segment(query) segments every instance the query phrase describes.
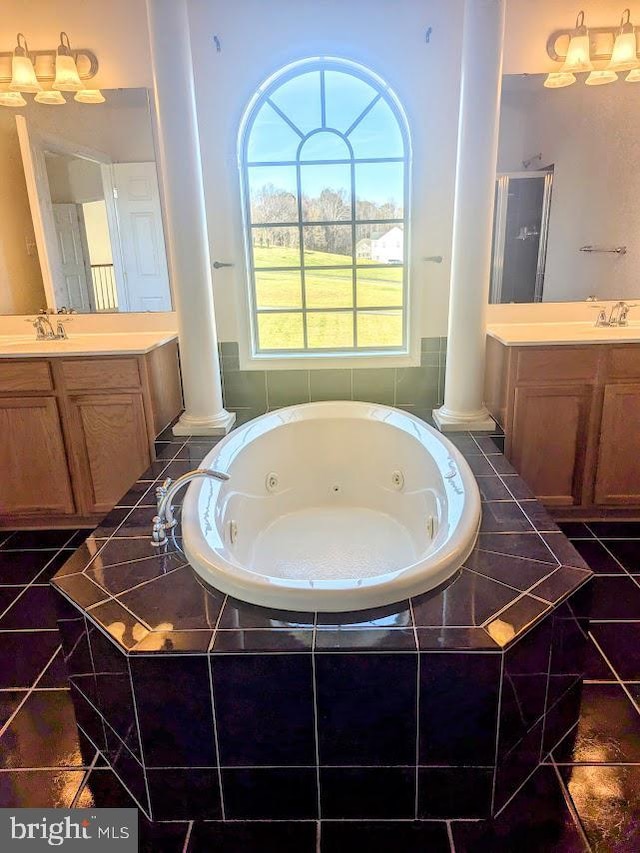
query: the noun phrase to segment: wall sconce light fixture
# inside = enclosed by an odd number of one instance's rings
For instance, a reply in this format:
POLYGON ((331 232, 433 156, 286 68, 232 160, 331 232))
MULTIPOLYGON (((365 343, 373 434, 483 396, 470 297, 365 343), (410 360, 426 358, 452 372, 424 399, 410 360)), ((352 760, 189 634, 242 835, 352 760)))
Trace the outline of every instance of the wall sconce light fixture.
POLYGON ((590 51, 589 34, 586 26, 584 23, 584 11, 580 11, 577 16, 575 28, 571 35, 566 56, 561 72, 574 74, 575 73, 591 71, 593 67, 590 56, 590 51))
POLYGON ((74 92, 76 101, 85 104, 101 104, 106 100, 98 88, 89 89, 87 84, 98 72, 98 60, 94 53, 87 49, 72 49, 67 32, 61 32, 58 49, 30 51, 23 33, 17 34, 17 45, 13 52, 0 52, 0 106, 22 107, 26 105, 24 94, 33 94, 37 103, 49 105, 64 105, 67 101, 61 92, 74 92), (50 84, 46 89, 43 83, 50 84))
POLYGON ((83 89, 76 92, 74 96, 74 100, 81 103, 90 104, 105 103, 105 98, 99 89, 83 89))
POLYGON ((626 82, 640 82, 640 59, 637 53, 637 31, 630 19, 630 10, 625 8, 618 27, 603 27, 587 28, 584 22, 584 11, 579 11, 574 29, 570 30, 558 30, 551 34, 547 42, 547 52, 551 59, 562 64, 559 70, 550 72, 545 79, 544 86, 548 88, 560 88, 576 82, 575 74, 589 72, 584 82, 590 86, 597 86, 615 82, 620 72, 627 71, 626 82), (566 45, 568 40, 567 53, 559 53, 556 47, 562 40, 566 45))
POLYGON ((593 86, 606 84, 614 82, 618 79, 617 73, 608 69, 604 69, 600 70, 592 70, 585 80, 585 85, 593 86))
POLYGON ((615 39, 611 59, 607 67, 608 70, 617 72, 628 71, 637 68, 640 64, 637 55, 637 45, 636 34, 633 26, 630 21, 630 9, 625 9, 621 18, 620 25, 620 30, 615 39))
POLYGON ((75 59, 72 54, 68 35, 64 32, 60 32, 60 43, 57 49, 55 68, 55 78, 51 88, 60 91, 80 91, 83 87, 78 71, 75 59))
POLYGON ((49 90, 43 90, 34 96, 34 100, 39 103, 50 105, 63 105, 67 102, 61 92, 51 89, 49 90))
POLYGON ((29 55, 27 43, 25 37, 22 33, 18 33, 17 38, 17 45, 13 52, 12 63, 12 76, 9 88, 17 92, 36 93, 42 90, 42 86, 37 79, 34 67, 31 59, 29 55))
POLYGON ((21 107, 25 106, 27 102, 23 97, 20 92, 6 91, 0 91, 0 105, 12 107, 21 107))
POLYGON ((547 88, 562 88, 570 85, 576 82, 576 78, 573 73, 565 72, 552 72, 547 75, 543 85, 547 88))

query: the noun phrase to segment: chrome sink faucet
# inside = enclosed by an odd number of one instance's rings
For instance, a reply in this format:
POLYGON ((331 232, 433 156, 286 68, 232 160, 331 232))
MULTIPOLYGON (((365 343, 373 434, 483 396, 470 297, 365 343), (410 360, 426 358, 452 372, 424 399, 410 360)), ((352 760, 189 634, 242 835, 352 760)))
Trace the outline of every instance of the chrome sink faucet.
POLYGON ((630 309, 637 306, 634 304, 629 304, 624 301, 619 301, 612 306, 608 318, 604 308, 599 308, 599 312, 595 324, 596 327, 623 327, 628 325, 628 317, 630 309))
POLYGON ((39 313, 31 322, 36 331, 36 340, 63 340, 68 338, 63 322, 59 319, 55 332, 50 319, 49 312, 42 308, 39 313))

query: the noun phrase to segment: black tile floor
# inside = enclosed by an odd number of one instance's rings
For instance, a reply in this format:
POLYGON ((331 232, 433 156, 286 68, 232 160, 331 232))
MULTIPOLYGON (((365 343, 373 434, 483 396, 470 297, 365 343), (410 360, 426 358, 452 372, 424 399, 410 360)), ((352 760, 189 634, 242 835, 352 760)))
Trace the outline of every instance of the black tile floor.
MULTIPOLYGON (((450 821, 394 822, 334 821, 191 823, 180 822, 150 823, 140 814, 142 851, 191 851, 307 853, 352 851, 459 851, 498 853, 553 851, 640 851, 640 523, 592 523, 569 523, 562 526, 596 574, 588 677, 576 737, 568 736, 494 821, 450 821)), ((44 531, 36 533, 0 533, 0 806, 77 807, 136 806, 99 754, 79 742, 59 641, 53 595, 47 583, 82 540, 87 531, 44 531)))

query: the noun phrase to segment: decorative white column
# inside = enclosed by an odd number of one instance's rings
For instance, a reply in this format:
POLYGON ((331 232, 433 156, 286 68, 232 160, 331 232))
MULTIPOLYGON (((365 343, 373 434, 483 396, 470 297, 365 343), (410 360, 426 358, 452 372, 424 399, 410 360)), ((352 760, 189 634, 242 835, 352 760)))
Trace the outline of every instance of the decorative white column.
POLYGON ((216 330, 211 271, 195 98, 189 25, 185 0, 146 0, 157 118, 157 130, 167 229, 169 262, 178 327, 185 411, 173 429, 175 435, 218 435, 227 433, 235 421, 235 414, 224 410, 216 330))
POLYGON ((452 259, 444 405, 433 412, 434 421, 441 431, 481 430, 492 429, 496 426, 483 404, 486 336, 486 316, 489 293, 493 218, 499 125, 505 7, 506 0, 465 0, 461 90, 454 209, 452 259))

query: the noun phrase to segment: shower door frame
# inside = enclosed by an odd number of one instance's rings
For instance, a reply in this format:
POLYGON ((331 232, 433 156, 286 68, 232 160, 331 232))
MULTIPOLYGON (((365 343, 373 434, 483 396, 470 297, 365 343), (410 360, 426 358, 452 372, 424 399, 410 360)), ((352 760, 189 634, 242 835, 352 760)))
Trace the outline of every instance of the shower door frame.
POLYGON ((553 171, 532 171, 501 172, 497 174, 492 256, 492 269, 489 304, 501 304, 504 267, 504 253, 505 249, 509 183, 513 179, 528 178, 544 178, 542 210, 534 292, 534 302, 542 302, 547 251, 550 209, 553 180, 553 171))

